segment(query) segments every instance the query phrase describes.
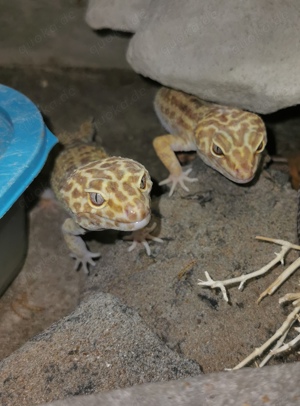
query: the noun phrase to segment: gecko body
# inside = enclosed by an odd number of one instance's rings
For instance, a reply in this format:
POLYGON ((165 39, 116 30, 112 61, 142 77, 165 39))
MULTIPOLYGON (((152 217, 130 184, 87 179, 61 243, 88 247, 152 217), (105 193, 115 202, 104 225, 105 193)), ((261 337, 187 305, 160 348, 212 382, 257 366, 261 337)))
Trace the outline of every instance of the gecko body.
POLYGON ((152 183, 148 172, 143 165, 131 159, 119 157, 111 157, 100 147, 90 141, 94 130, 91 121, 82 125, 78 138, 68 143, 56 159, 51 178, 51 186, 56 196, 70 215, 70 218, 66 219, 62 227, 65 240, 71 252, 71 256, 76 259, 75 268, 82 264, 84 271, 88 274, 88 264, 95 265, 93 259, 101 255, 98 253, 91 253, 80 236, 89 231, 98 231, 106 229, 111 229, 125 231, 134 231, 145 227, 149 222, 151 217, 150 204, 150 194, 152 183), (82 138, 87 138, 84 142, 82 138))
POLYGON ((171 196, 178 182, 184 190, 189 190, 183 182, 192 182, 198 180, 187 177, 191 169, 184 172, 175 154, 178 151, 195 151, 206 164, 215 169, 229 179, 237 183, 246 183, 252 180, 256 172, 267 141, 264 123, 258 115, 232 107, 224 106, 206 102, 196 97, 183 92, 163 87, 157 92, 154 103, 155 111, 162 124, 169 133, 155 138, 153 143, 155 151, 162 162, 169 171, 171 175, 159 184, 171 183, 171 196))

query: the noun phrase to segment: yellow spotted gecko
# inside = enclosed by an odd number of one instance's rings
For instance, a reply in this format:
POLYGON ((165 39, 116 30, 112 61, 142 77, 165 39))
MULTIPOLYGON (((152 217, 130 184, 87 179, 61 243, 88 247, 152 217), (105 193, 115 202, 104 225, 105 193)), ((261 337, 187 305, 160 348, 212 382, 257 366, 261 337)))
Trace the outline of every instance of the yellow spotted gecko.
POLYGON ((156 94, 154 105, 156 113, 162 124, 170 133, 155 138, 153 142, 154 148, 158 156, 170 173, 168 178, 160 182, 160 185, 170 183, 171 187, 169 195, 172 195, 177 184, 187 191, 189 190, 184 183, 198 181, 194 178, 189 178, 190 168, 184 172, 174 152, 179 151, 196 151, 205 163, 236 183, 246 183, 252 180, 259 164, 261 156, 267 142, 265 126, 261 118, 255 114, 235 108, 209 103, 186 93, 168 88, 162 87, 156 94))
MULTIPOLYGON (((51 177, 51 186, 57 198, 72 217, 65 220, 62 229, 65 241, 71 252, 71 256, 76 260, 75 266, 76 270, 81 263, 84 271, 88 274, 88 264, 95 265, 94 258, 99 257, 100 253, 93 253, 88 250, 84 242, 80 236, 89 231, 97 231, 107 229, 127 231, 133 231, 141 229, 149 223, 151 217, 150 204, 150 194, 152 183, 148 172, 143 165, 131 159, 112 156, 108 156, 104 149, 91 142, 94 131, 92 121, 83 124, 78 134, 72 137, 71 142, 66 142, 66 146, 56 159, 51 177)), ((160 239, 147 234, 144 230, 142 236, 159 241, 160 239)), ((141 237, 137 236, 137 241, 141 242, 141 237)))

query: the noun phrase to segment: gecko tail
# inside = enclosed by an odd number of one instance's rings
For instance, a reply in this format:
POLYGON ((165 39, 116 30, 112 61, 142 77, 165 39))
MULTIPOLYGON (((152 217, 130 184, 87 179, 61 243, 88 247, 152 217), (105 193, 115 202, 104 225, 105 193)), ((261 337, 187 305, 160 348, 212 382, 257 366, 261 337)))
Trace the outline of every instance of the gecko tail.
POLYGON ((77 134, 79 135, 79 138, 81 141, 90 142, 94 141, 94 139, 96 132, 94 120, 94 117, 90 117, 88 120, 81 124, 80 128, 77 134))
POLYGON ((82 143, 90 143, 94 141, 94 139, 96 132, 94 120, 94 117, 90 117, 90 118, 83 122, 80 126, 79 130, 75 132, 62 132, 62 133, 58 135, 59 141, 64 145, 69 147, 70 146, 79 142, 82 143))

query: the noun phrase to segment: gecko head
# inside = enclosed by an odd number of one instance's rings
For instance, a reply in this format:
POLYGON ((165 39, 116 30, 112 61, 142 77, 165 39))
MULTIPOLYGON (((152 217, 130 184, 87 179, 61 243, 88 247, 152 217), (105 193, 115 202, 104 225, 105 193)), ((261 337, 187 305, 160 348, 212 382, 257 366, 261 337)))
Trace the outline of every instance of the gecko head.
POLYGON ((76 169, 68 178, 63 195, 66 203, 75 221, 82 227, 88 230, 93 231, 104 229, 112 229, 126 231, 133 231, 144 227, 149 223, 151 215, 150 206, 150 193, 152 186, 152 182, 149 174, 145 167, 139 163, 130 159, 118 157, 109 157, 101 160, 89 163, 76 169))
POLYGON ((216 106, 216 108, 207 115, 196 129, 196 136, 198 151, 200 156, 206 164, 212 167, 229 179, 237 183, 246 183, 251 181, 254 177, 267 141, 265 125, 260 117, 253 113, 234 108, 220 106, 216 106))

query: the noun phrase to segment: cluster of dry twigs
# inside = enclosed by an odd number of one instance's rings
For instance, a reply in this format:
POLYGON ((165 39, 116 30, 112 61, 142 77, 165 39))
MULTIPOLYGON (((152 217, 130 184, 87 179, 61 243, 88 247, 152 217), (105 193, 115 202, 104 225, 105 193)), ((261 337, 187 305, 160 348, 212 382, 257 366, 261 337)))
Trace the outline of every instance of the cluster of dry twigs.
MULTIPOLYGON (((247 357, 232 369, 238 369, 243 367, 262 354, 275 342, 276 343, 274 347, 258 366, 261 367, 265 365, 272 356, 295 346, 300 341, 300 327, 295 327, 295 330, 299 333, 294 339, 284 345, 284 341, 291 328, 296 321, 300 322, 300 293, 290 293, 280 299, 278 303, 283 303, 289 301, 293 301, 294 308, 281 326, 274 334, 274 335, 261 346, 257 348, 247 357)), ((287 241, 258 236, 257 239, 270 242, 281 245, 281 252, 275 253, 276 257, 266 265, 258 270, 248 274, 244 274, 238 277, 220 281, 214 281, 210 276, 208 272, 205 271, 206 281, 199 280, 199 285, 215 289, 219 288, 223 295, 225 301, 229 301, 227 293, 226 286, 231 286, 239 283, 239 289, 242 290, 246 282, 251 279, 255 278, 264 274, 279 263, 284 265, 284 261, 287 254, 292 249, 300 251, 300 246, 291 243, 287 241)), ((297 270, 300 266, 300 256, 290 265, 282 273, 260 296, 257 301, 258 304, 266 295, 271 295, 297 270)))

